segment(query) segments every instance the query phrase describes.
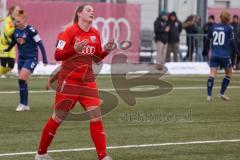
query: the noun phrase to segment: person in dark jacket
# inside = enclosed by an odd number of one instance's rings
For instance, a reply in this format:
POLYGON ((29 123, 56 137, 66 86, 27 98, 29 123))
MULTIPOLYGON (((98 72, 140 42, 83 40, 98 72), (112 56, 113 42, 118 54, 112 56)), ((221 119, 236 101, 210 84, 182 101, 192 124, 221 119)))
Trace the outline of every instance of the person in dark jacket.
MULTIPOLYGON (((203 33, 206 34, 208 34, 209 30, 211 29, 214 24, 216 24, 214 15, 210 15, 208 18, 208 22, 204 25, 203 29, 203 33)), ((206 50, 203 50, 202 54, 204 59, 204 61, 208 61, 209 58, 208 53, 206 50)), ((203 42, 204 48, 206 48, 206 45, 205 47, 206 43, 206 37, 204 37, 203 42)))
POLYGON ((157 49, 156 64, 156 68, 160 70, 162 70, 164 67, 166 55, 168 42, 168 33, 170 29, 168 22, 168 13, 166 11, 162 11, 159 16, 154 23, 154 27, 155 39, 157 49))
MULTIPOLYGON (((233 29, 235 40, 237 45, 240 46, 240 31, 239 16, 237 15, 233 15, 231 26, 233 27, 233 29)), ((232 50, 231 53, 231 59, 233 66, 233 68, 239 70, 240 68, 240 58, 236 56, 238 55, 232 50)))
POLYGON ((172 52, 174 55, 174 62, 177 62, 178 60, 179 46, 180 38, 180 34, 182 30, 182 24, 178 19, 176 15, 176 12, 171 12, 169 16, 169 22, 170 30, 168 34, 169 38, 168 39, 168 47, 167 51, 166 60, 168 62, 172 61, 171 60, 170 56, 172 52))
POLYGON ((188 49, 186 57, 185 56, 184 60, 188 60, 192 61, 192 57, 194 50, 195 44, 196 44, 194 35, 199 33, 197 25, 197 17, 193 15, 191 15, 184 21, 183 26, 183 27, 186 31, 187 35, 187 45, 188 49))

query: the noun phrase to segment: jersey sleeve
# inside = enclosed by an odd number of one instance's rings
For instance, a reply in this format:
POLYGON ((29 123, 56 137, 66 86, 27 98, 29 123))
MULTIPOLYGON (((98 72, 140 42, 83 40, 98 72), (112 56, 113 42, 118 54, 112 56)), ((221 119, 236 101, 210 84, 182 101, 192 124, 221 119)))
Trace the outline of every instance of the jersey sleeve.
POLYGON ((74 45, 71 44, 71 41, 72 37, 68 30, 65 30, 65 31, 59 34, 56 47, 55 54, 55 58, 57 61, 61 61, 66 60, 76 54, 75 50, 74 49, 74 45))
POLYGON ((38 32, 34 27, 30 26, 29 25, 29 30, 30 34, 32 37, 35 43, 37 43, 41 51, 43 60, 43 63, 46 64, 48 63, 46 52, 46 50, 44 46, 44 44, 43 44, 38 32))
POLYGON ((107 52, 102 49, 102 45, 100 35, 98 31, 96 36, 97 40, 97 43, 98 41, 96 48, 96 52, 94 57, 94 61, 98 63, 99 62, 105 58, 109 53, 110 52, 107 52))
POLYGON ((34 42, 38 43, 42 40, 41 39, 38 32, 34 27, 30 26, 29 25, 29 30, 30 34, 32 37, 33 38, 34 42))
POLYGON ((70 34, 66 31, 65 32, 61 32, 58 36, 56 47, 57 52, 58 51, 61 51, 65 49, 69 48, 71 42, 71 38, 70 34))
POLYGON ((102 53, 102 45, 100 35, 98 31, 96 37, 97 38, 97 42, 96 51, 96 55, 98 55, 102 53))

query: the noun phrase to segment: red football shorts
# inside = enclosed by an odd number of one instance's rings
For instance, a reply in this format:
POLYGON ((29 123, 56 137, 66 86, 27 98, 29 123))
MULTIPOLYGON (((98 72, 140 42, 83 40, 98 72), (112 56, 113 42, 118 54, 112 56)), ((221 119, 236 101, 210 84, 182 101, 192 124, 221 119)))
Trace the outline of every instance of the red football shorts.
POLYGON ((101 103, 98 92, 98 88, 96 82, 88 82, 80 85, 68 84, 67 83, 63 85, 60 91, 56 92, 54 109, 57 110, 65 111, 66 112, 72 110, 78 101, 81 105, 81 106, 85 108, 90 107, 99 107, 101 103))

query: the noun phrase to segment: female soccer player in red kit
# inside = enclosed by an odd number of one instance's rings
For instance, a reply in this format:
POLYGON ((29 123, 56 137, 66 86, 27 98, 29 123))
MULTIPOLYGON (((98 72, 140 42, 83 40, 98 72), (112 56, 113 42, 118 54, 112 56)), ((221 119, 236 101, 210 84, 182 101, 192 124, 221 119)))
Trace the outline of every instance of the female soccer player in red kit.
POLYGON ((97 85, 95 81, 92 66, 93 60, 99 61, 109 54, 114 49, 114 43, 112 40, 106 44, 103 52, 102 50, 99 32, 91 26, 94 18, 94 10, 92 6, 88 5, 82 5, 77 8, 74 19, 74 24, 67 28, 59 37, 55 55, 55 59, 58 61, 62 61, 62 65, 57 77, 57 90, 55 100, 54 112, 52 116, 48 121, 44 127, 38 151, 35 157, 35 160, 52 160, 47 153, 47 149, 54 137, 57 129, 66 116, 78 101, 83 106, 90 119, 90 130, 92 139, 95 145, 98 157, 98 160, 111 160, 112 158, 106 155, 106 141, 105 134, 102 122, 100 106, 100 100, 98 96, 98 92, 97 85))

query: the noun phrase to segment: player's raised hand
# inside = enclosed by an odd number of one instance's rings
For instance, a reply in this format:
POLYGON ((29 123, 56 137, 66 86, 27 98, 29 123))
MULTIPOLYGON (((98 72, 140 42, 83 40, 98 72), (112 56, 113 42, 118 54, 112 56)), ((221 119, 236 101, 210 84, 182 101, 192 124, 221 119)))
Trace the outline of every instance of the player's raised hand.
POLYGON ((85 45, 86 46, 88 44, 88 40, 86 39, 85 39, 81 41, 80 40, 76 40, 75 45, 74 43, 74 48, 76 52, 82 52, 82 51, 85 45))
POLYGON ((111 40, 104 45, 104 51, 109 52, 113 51, 112 50, 116 49, 117 46, 116 45, 114 41, 114 39, 111 40))

